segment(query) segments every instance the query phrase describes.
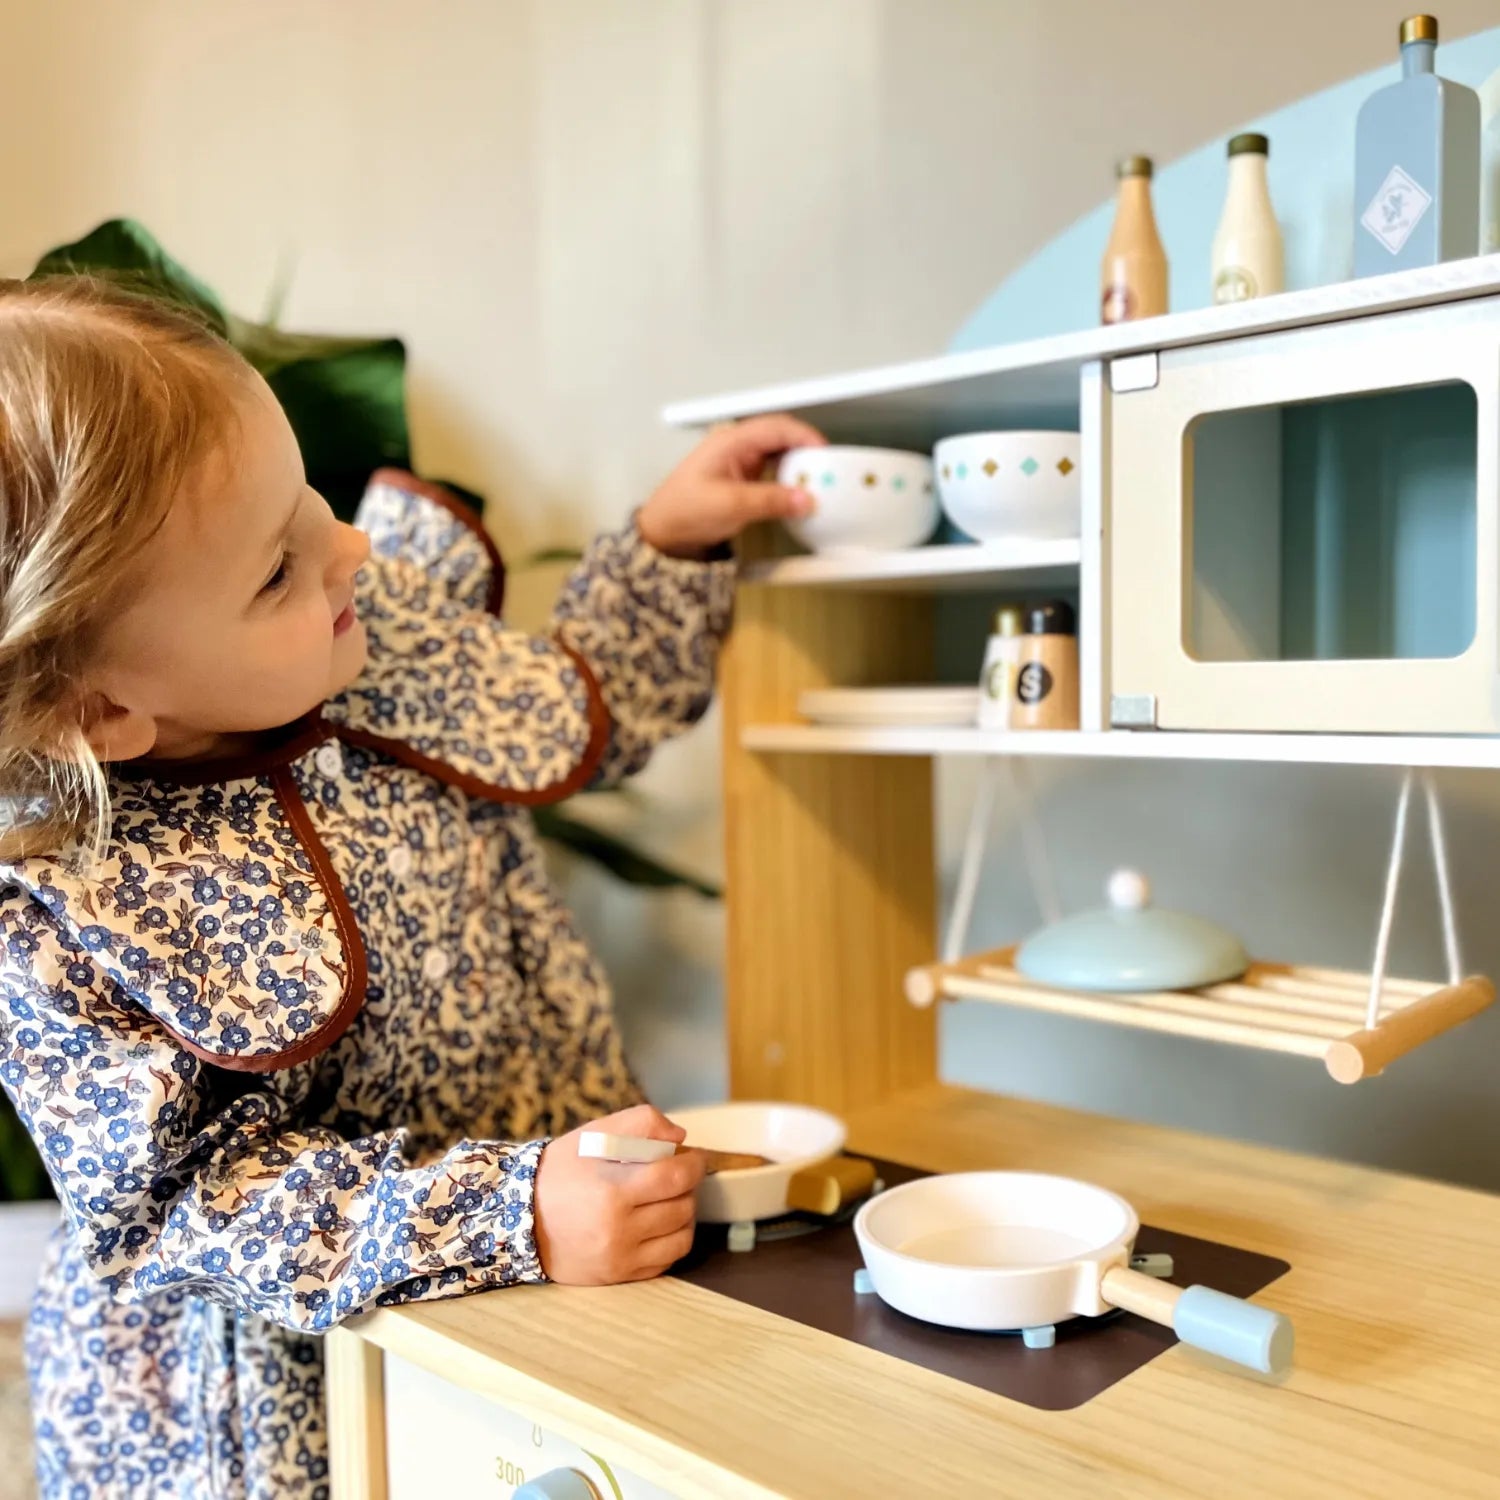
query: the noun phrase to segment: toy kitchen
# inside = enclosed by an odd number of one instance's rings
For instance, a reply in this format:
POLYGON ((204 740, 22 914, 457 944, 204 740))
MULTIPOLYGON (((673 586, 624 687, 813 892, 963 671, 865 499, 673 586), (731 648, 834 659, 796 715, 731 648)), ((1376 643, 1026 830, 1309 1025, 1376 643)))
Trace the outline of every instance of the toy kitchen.
MULTIPOLYGON (((730 1104, 679 1114, 693 1146, 748 1156, 705 1180, 695 1253, 658 1282, 602 1289, 528 1288, 371 1313, 328 1339, 334 1496, 421 1500, 437 1492, 567 1500, 833 1500, 846 1496, 1500 1496, 1500 1304, 1488 1274, 1500 1243, 1500 1198, 1420 1178, 959 1088, 939 1077, 937 1027, 951 1006, 999 1006, 1272 1053, 1335 1090, 1369 1090, 1417 1048, 1460 1048, 1492 1020, 1493 980, 1465 968, 1435 770, 1500 771, 1500 255, 1448 258, 1434 239, 1428 264, 1277 295, 1243 296, 1200 310, 1109 320, 1096 329, 681 405, 668 418, 688 428, 789 409, 824 431, 830 446, 787 456, 782 472, 820 502, 796 540, 769 532, 746 543, 736 628, 723 662, 730 1104), (1026 767, 1041 758, 1385 767, 1391 783, 1388 865, 1362 968, 1291 964, 1192 914, 1154 905, 1146 872, 1116 871, 1093 910, 1060 911, 1026 767), (998 797, 1022 826, 1039 917, 1018 916, 1015 944, 975 954, 967 942, 998 797), (1004 595, 977 689, 932 680, 939 599, 1004 595), (1444 937, 1442 973, 1408 978, 1387 971, 1414 846, 1422 840, 1444 937), (954 895, 939 923, 933 764, 955 755, 981 764, 954 895)), ((627 1164, 651 1144, 602 1137, 597 1154, 627 1164)))

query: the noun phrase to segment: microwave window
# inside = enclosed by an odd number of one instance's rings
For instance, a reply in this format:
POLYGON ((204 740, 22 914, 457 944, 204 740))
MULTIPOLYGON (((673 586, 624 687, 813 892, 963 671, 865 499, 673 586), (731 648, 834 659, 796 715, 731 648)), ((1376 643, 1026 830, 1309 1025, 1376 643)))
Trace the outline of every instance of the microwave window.
POLYGON ((1183 642, 1188 654, 1201 662, 1438 659, 1463 655, 1476 631, 1477 397, 1471 385, 1451 383, 1282 406, 1213 412, 1195 420, 1184 435, 1184 561, 1191 585, 1184 589, 1183 642))

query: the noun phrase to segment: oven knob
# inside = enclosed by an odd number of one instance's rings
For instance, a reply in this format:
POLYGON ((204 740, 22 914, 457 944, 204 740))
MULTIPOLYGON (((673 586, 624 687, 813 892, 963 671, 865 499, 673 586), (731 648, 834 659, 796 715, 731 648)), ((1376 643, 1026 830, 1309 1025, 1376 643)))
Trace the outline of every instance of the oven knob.
POLYGON ((556 1469, 538 1476, 514 1490, 512 1500, 601 1500, 597 1489, 578 1469, 556 1469))

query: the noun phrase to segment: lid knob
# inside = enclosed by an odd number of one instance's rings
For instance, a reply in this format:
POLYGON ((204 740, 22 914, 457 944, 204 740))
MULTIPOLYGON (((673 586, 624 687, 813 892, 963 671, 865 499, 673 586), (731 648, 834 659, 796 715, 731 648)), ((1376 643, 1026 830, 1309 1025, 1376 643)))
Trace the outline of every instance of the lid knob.
POLYGON ((1111 875, 1107 884, 1107 897, 1110 907, 1118 911, 1141 911, 1148 906, 1150 899, 1150 886, 1146 877, 1138 871, 1120 868, 1111 875))

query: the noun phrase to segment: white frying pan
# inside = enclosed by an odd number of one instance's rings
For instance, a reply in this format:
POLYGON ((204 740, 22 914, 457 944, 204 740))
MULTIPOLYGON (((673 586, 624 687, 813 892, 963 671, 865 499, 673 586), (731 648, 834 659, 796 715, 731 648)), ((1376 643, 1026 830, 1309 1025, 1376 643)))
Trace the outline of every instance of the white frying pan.
POLYGON ((1014 1172, 979 1172, 933 1176, 898 1186, 867 1202, 855 1217, 854 1228, 874 1289, 885 1303, 910 1316, 942 1326, 988 1331, 1041 1329, 1078 1316, 1097 1316, 1119 1307, 1169 1327, 1185 1342, 1264 1373, 1278 1373, 1291 1364, 1293 1325, 1280 1314, 1202 1286, 1180 1288, 1129 1269, 1139 1219, 1128 1203, 1103 1189, 1066 1178, 1014 1172))
MULTIPOLYGON (((689 1146, 767 1157, 767 1166, 725 1170, 708 1176, 698 1189, 696 1209, 699 1222, 730 1224, 774 1218, 788 1213, 787 1189, 796 1173, 838 1156, 847 1139, 843 1120, 808 1106, 777 1102, 735 1102, 671 1111, 670 1120, 686 1129, 689 1146)), ((617 1162, 644 1163, 674 1153, 673 1144, 586 1130, 580 1134, 579 1154, 617 1162)))

